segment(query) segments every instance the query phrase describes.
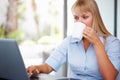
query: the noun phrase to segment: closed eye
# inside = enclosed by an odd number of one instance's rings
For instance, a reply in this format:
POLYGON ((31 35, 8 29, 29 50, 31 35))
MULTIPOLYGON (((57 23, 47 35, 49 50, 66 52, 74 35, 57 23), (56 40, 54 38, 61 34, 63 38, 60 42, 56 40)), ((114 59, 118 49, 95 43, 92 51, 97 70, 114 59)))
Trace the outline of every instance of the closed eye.
POLYGON ((85 19, 86 19, 90 16, 83 15, 82 18, 85 19))
POLYGON ((78 16, 74 16, 74 20, 79 20, 79 17, 78 16))

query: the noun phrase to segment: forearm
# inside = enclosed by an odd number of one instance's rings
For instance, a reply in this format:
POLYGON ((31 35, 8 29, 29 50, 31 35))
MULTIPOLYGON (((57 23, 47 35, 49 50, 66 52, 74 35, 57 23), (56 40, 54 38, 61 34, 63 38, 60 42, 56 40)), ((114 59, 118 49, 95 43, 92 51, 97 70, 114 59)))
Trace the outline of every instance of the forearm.
POLYGON ((106 53, 105 49, 103 45, 99 39, 97 39, 95 44, 94 45, 94 46, 96 53, 97 58, 100 71, 104 79, 105 80, 109 80, 107 79, 111 80, 115 80, 116 76, 117 76, 118 72, 113 65, 109 59, 106 53))

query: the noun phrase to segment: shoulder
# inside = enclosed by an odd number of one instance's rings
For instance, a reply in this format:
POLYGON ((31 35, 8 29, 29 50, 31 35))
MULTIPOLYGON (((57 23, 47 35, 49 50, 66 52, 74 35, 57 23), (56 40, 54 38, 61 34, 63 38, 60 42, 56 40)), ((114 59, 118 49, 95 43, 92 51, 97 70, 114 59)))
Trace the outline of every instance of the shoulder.
POLYGON ((70 43, 72 39, 72 37, 70 36, 66 36, 68 37, 64 38, 63 42, 65 42, 70 43))
POLYGON ((108 48, 112 48, 110 49, 116 48, 120 49, 120 40, 116 37, 112 36, 109 36, 106 38, 107 42, 106 46, 107 45, 106 47, 108 48))
POLYGON ((66 37, 65 37, 61 43, 60 43, 58 47, 62 47, 60 46, 64 47, 68 46, 70 42, 71 38, 70 36, 66 37))
POLYGON ((63 40, 59 46, 61 46, 65 47, 69 46, 73 43, 77 42, 78 40, 73 39, 72 36, 67 36, 67 37, 63 39, 63 40))
POLYGON ((120 40, 116 37, 112 36, 109 36, 105 39, 107 39, 107 43, 109 44, 113 44, 111 43, 116 44, 120 44, 120 40))
POLYGON ((66 39, 67 41, 71 39, 71 36, 68 36, 64 38, 64 42, 66 39))

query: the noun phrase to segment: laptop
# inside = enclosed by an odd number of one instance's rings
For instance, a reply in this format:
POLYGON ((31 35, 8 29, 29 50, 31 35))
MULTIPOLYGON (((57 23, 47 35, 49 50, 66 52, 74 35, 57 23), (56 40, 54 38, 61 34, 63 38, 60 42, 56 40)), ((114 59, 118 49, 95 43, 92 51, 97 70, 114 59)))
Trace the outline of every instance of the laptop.
POLYGON ((15 39, 0 39, 0 80, 77 80, 79 79, 65 78, 58 77, 57 79, 57 77, 45 74, 41 74, 40 76, 36 75, 33 75, 29 78, 26 71, 25 65, 20 52, 19 49, 17 42, 15 39))
POLYGON ((39 77, 36 77, 29 79, 27 74, 25 66, 21 55, 18 47, 17 41, 13 39, 0 39, 0 80, 41 80, 37 78, 39 77))

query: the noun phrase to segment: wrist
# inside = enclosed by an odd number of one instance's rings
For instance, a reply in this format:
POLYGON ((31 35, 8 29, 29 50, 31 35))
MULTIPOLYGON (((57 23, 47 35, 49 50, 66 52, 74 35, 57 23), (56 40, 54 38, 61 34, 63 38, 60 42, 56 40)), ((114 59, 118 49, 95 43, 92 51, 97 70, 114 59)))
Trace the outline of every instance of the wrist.
POLYGON ((36 65, 35 68, 36 69, 38 74, 41 72, 40 69, 40 65, 36 65))
POLYGON ((95 38, 93 44, 93 45, 97 45, 101 42, 99 38, 95 38))
POLYGON ((100 39, 98 39, 93 43, 95 44, 93 44, 95 48, 100 48, 98 49, 103 48, 104 48, 104 47, 100 39))

